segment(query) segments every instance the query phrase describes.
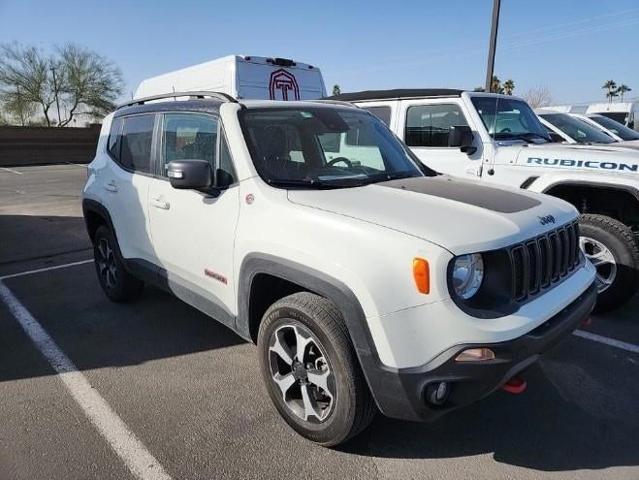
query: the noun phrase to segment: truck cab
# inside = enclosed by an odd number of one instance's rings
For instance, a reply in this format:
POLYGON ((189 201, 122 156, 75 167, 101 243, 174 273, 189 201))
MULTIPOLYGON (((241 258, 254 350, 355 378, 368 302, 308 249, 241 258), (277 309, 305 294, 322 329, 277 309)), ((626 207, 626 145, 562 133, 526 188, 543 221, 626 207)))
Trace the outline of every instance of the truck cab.
POLYGON ((349 93, 334 96, 329 99, 351 102, 383 119, 425 165, 440 172, 471 180, 511 186, 557 196, 573 204, 581 213, 581 248, 598 268, 598 311, 605 311, 623 304, 633 296, 639 285, 639 250, 636 237, 639 227, 639 152, 628 149, 612 148, 602 145, 570 145, 553 143, 547 131, 528 104, 519 97, 487 93, 448 89, 400 89, 349 93))

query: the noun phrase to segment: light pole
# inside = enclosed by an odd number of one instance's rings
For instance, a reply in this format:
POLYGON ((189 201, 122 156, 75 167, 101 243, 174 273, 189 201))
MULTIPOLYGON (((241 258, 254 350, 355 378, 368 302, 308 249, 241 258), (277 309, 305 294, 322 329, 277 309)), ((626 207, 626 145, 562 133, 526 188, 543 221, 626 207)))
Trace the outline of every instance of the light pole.
POLYGON ((50 68, 51 71, 53 76, 54 89, 54 93, 56 104, 58 120, 58 126, 60 126, 61 120, 60 113, 60 109, 58 95, 58 91, 55 67, 52 65, 50 68))
POLYGON ((487 92, 491 92, 492 86, 492 81, 494 73, 494 69, 495 53, 498 29, 501 0, 494 0, 493 4, 492 21, 487 68, 485 90, 487 92))

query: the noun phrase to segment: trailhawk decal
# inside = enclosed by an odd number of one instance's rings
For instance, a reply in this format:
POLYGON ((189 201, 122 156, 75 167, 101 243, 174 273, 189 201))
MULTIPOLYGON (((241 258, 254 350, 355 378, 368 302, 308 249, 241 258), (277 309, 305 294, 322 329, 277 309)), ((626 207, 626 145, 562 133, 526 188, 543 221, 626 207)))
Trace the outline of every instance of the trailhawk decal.
POLYGON ((560 159, 528 157, 527 162, 528 165, 539 165, 555 167, 580 168, 586 168, 623 171, 638 172, 639 170, 639 164, 629 164, 610 162, 604 162, 584 160, 560 159))

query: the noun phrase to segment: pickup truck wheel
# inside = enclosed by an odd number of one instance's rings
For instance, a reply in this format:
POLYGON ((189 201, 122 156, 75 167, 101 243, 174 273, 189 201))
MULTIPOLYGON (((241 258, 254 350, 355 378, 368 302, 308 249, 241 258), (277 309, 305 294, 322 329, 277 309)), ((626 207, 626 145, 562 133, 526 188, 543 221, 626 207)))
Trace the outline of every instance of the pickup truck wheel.
POLYGON ((617 220, 603 215, 591 214, 583 214, 580 220, 580 246, 585 255, 597 269, 596 282, 598 296, 595 311, 600 313, 612 310, 627 302, 636 292, 639 286, 639 249, 633 233, 630 228, 617 220))
POLYGON ((307 292, 300 292, 281 299, 273 304, 264 315, 258 334, 260 369, 270 397, 279 413, 289 425, 301 435, 324 446, 334 446, 344 442, 356 435, 368 426, 374 416, 376 409, 340 313, 333 303, 326 299, 307 292))
POLYGON ((124 265, 119 253, 115 238, 111 230, 105 226, 100 226, 97 230, 94 237, 94 259, 97 275, 101 286, 108 298, 115 302, 124 302, 132 300, 136 298, 141 294, 144 284, 125 270, 124 265))

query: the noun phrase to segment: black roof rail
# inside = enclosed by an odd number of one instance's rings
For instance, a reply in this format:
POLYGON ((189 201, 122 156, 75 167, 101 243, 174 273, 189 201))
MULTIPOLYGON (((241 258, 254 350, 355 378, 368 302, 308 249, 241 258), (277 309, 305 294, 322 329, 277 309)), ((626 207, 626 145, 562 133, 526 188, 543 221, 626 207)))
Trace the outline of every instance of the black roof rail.
POLYGON ((311 100, 311 102, 322 103, 338 105, 348 107, 355 108, 359 108, 358 106, 352 103, 344 101, 329 99, 331 98, 323 98, 319 99, 311 100))
POLYGON ((435 89, 431 88, 429 89, 400 89, 378 90, 372 90, 338 94, 326 98, 330 100, 349 101, 383 100, 396 99, 422 98, 445 97, 459 97, 465 90, 443 88, 435 89))
POLYGON ((126 107, 136 105, 142 105, 150 101, 181 97, 189 97, 193 99, 202 99, 208 97, 217 99, 225 103, 238 103, 238 101, 233 97, 225 93, 209 91, 191 91, 187 92, 175 92, 140 98, 126 102, 117 106, 116 110, 126 107))

